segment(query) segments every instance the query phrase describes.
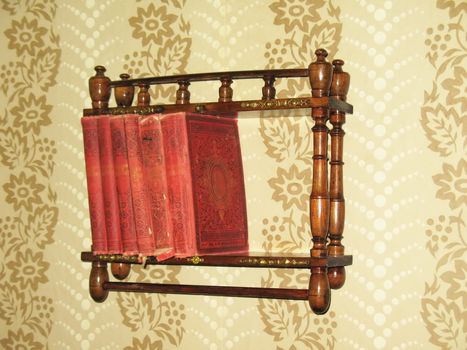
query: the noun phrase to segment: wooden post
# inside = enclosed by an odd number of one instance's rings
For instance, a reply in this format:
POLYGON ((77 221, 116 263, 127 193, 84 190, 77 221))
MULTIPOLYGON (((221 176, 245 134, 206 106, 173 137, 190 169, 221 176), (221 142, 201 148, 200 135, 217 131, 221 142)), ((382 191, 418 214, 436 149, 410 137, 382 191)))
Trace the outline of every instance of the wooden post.
POLYGON ((140 86, 139 84, 139 90, 137 98, 138 99, 137 104, 137 106, 149 106, 150 104, 150 98, 149 89, 149 85, 145 84, 141 84, 140 86))
MULTIPOLYGON (((330 116, 330 121, 334 128, 330 131, 331 139, 330 184, 330 216, 328 254, 330 256, 340 256, 344 255, 344 247, 341 243, 344 228, 345 214, 345 203, 343 189, 343 142, 345 133, 341 126, 345 123, 345 113, 336 109, 331 109, 330 116)), ((333 60, 334 69, 330 95, 345 102, 350 82, 350 75, 341 69, 345 61, 339 60, 333 60)), ((329 267, 328 274, 329 281, 331 289, 339 289, 345 284, 345 267, 329 267)))
POLYGON ((97 65, 95 68, 96 73, 95 76, 91 77, 88 82, 90 96, 92 101, 92 109, 99 109, 108 108, 110 98, 111 94, 110 79, 104 75, 106 70, 104 66, 97 65))
MULTIPOLYGON (((327 107, 316 107, 312 109, 312 117, 314 121, 314 125, 312 129, 313 135, 313 172, 312 191, 310 197, 310 221, 313 240, 313 246, 311 250, 311 257, 327 258, 327 249, 326 244, 329 222, 330 201, 328 187, 327 153, 328 135, 328 129, 326 125, 329 111, 327 107)), ((312 267, 309 288, 309 305, 316 314, 323 314, 327 312, 330 304, 330 289, 326 267, 312 267)), ((312 97, 323 97, 328 96, 331 83, 332 71, 332 65, 325 60, 328 54, 323 48, 316 51, 317 60, 309 65, 309 77, 312 89, 312 97)))
MULTIPOLYGON (((114 88, 115 101, 116 99, 117 106, 122 107, 126 107, 131 106, 134 98, 135 89, 134 86, 118 86, 114 88)), ((122 80, 127 80, 130 78, 130 74, 123 73, 119 75, 122 80)))
POLYGON ((218 102, 231 102, 232 100, 233 94, 233 90, 231 87, 231 85, 233 81, 230 76, 223 76, 225 77, 221 77, 221 86, 219 89, 219 97, 218 102))
POLYGON ((190 103, 190 93, 188 89, 189 84, 191 83, 188 81, 179 81, 178 84, 179 84, 179 88, 176 93, 176 104, 186 104, 190 103))
POLYGON ((270 100, 275 98, 276 89, 274 88, 275 77, 271 76, 265 76, 263 79, 265 83, 265 84, 262 89, 262 100, 270 100))

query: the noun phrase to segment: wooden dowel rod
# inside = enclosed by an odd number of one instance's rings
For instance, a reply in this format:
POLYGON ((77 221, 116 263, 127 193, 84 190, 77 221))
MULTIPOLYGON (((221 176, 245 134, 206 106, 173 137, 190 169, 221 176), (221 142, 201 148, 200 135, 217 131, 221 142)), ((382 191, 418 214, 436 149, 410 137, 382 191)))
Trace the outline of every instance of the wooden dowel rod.
POLYGON ((232 79, 261 79, 265 77, 285 78, 304 77, 308 76, 308 69, 278 69, 276 70, 261 70, 239 71, 226 72, 206 73, 188 74, 169 76, 152 77, 133 79, 111 81, 110 85, 114 87, 117 86, 137 86, 143 84, 151 85, 162 84, 177 83, 181 81, 193 82, 200 81, 214 81, 218 80, 222 77, 229 77, 232 79))
POLYGON ((164 284, 144 283, 112 282, 105 282, 103 286, 105 290, 109 291, 124 292, 151 293, 176 294, 199 295, 224 296, 255 298, 281 299, 294 300, 308 300, 308 289, 302 289, 267 288, 241 287, 219 286, 185 285, 164 284))

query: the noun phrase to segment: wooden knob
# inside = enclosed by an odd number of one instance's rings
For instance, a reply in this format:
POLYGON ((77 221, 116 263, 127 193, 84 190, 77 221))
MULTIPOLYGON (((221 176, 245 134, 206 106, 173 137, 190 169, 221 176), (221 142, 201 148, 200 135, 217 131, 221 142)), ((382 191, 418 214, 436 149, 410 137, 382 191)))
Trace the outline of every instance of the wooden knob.
MULTIPOLYGON (((118 86, 114 88, 115 98, 117 105, 118 106, 122 107, 126 107, 131 106, 134 98, 135 89, 134 86, 118 86)), ((123 73, 119 75, 122 80, 127 80, 130 78, 130 74, 123 73)))
POLYGON ((317 49, 315 53, 317 57, 317 60, 309 65, 309 77, 312 89, 312 97, 318 97, 329 96, 329 91, 331 83, 332 73, 333 68, 331 63, 327 62, 326 58, 328 54, 326 50, 322 49, 317 49))
POLYGON ((97 109, 108 108, 109 101, 111 94, 110 79, 104 75, 106 70, 104 66, 99 65, 94 68, 96 72, 95 76, 91 77, 88 82, 90 96, 92 101, 92 108, 97 109))

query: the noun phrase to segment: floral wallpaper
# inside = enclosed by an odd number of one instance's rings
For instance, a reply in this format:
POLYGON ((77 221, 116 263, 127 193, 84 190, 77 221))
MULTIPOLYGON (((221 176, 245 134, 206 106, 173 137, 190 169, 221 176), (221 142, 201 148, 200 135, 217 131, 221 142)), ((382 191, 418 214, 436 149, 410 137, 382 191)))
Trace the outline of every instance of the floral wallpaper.
MULTIPOLYGON (((0 300, 0 347, 6 349, 251 349, 261 347, 267 349, 465 349, 467 344, 466 233, 467 128, 465 2, 452 0, 412 1, 271 0, 267 1, 108 0, 104 1, 0 0, 0 79, 0 300), (331 311, 321 317, 312 314, 306 302, 253 299, 114 293, 102 304, 95 304, 88 295, 89 264, 81 263, 79 253, 91 248, 80 118, 82 109, 91 106, 86 85, 95 65, 103 64, 112 80, 125 71, 135 77, 210 71, 306 67, 314 57, 315 48, 326 47, 330 59, 342 58, 352 78, 348 101, 354 105, 355 114, 347 116, 344 156, 344 189, 346 200, 346 225, 343 242, 347 254, 354 254, 354 265, 346 269, 347 281, 343 288, 332 293, 331 311)), ((307 201, 311 186, 311 117, 285 111, 256 116, 239 116, 244 165, 251 250, 274 252, 308 252, 311 244, 307 201)), ((153 267, 132 269, 129 280, 194 284, 308 287, 309 272, 289 270, 249 270, 222 268, 153 267)), ((278 97, 310 94, 306 78, 276 82, 278 97)), ((192 101, 216 100, 218 83, 190 85, 192 101)), ((234 100, 260 97, 262 87, 245 82, 234 82, 234 100)), ((175 99, 176 86, 152 87, 151 101, 166 102, 175 99)))

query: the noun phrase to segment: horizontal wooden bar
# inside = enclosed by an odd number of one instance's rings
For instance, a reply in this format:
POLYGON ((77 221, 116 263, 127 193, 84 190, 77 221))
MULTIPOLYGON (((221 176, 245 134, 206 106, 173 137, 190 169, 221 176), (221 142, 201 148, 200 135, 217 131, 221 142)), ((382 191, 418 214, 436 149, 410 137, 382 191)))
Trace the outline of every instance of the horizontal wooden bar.
POLYGON ((353 110, 353 106, 346 102, 332 97, 306 97, 302 98, 277 99, 267 100, 256 100, 236 101, 220 103, 215 102, 180 104, 172 104, 144 106, 114 107, 102 109, 83 109, 83 116, 103 115, 144 114, 170 113, 181 112, 212 114, 221 114, 226 116, 230 115, 234 116, 236 112, 249 111, 282 110, 283 109, 302 109, 307 108, 326 107, 333 108, 345 113, 352 114, 353 110))
POLYGON ((120 282, 104 282, 103 288, 108 291, 125 292, 148 293, 179 294, 198 295, 221 296, 243 297, 252 298, 284 299, 291 300, 308 300, 308 289, 302 289, 268 288, 240 287, 220 286, 186 285, 168 284, 120 282))
POLYGON ((145 259, 139 256, 111 255, 95 255, 91 252, 81 252, 81 260, 84 262, 92 262, 96 261, 112 263, 144 264, 147 265, 175 265, 198 266, 214 266, 237 267, 266 268, 281 268, 308 269, 312 267, 328 267, 347 266, 352 264, 352 255, 347 255, 335 257, 319 258, 312 258, 308 255, 304 254, 299 254, 289 255, 277 253, 273 254, 256 253, 252 252, 245 254, 219 255, 211 255, 182 258, 173 258, 163 261, 159 261, 154 257, 150 256, 145 259))
POLYGON ((308 69, 277 69, 275 70, 255 70, 239 71, 221 72, 205 73, 185 74, 169 76, 152 77, 121 80, 117 80, 111 81, 110 85, 114 87, 117 86, 131 86, 146 85, 165 84, 183 82, 216 81, 226 77, 233 79, 261 79, 265 77, 283 78, 304 77, 308 77, 308 69))

